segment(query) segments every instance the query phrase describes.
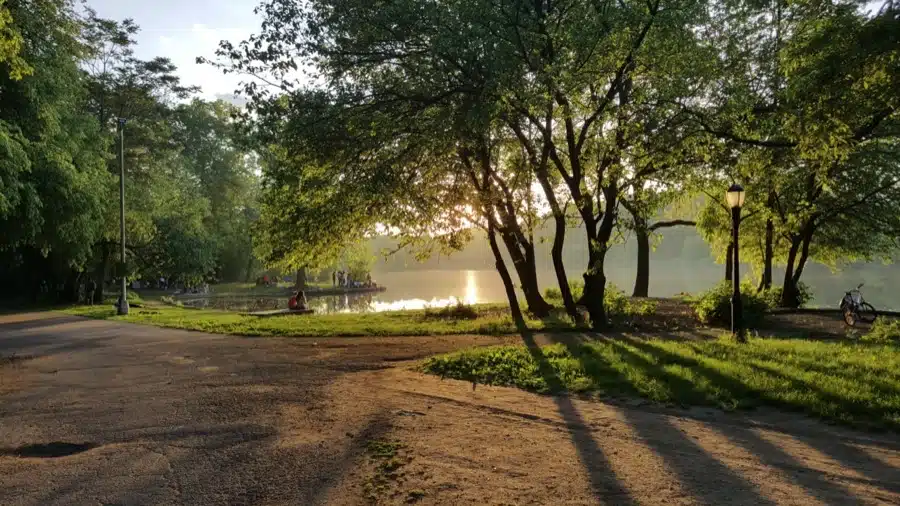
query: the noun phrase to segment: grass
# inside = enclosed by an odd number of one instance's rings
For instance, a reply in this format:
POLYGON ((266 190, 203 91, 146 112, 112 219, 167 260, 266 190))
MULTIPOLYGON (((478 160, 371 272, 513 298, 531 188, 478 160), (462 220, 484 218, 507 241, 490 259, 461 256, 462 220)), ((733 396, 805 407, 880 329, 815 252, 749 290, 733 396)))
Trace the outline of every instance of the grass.
MULTIPOLYGON (((85 317, 215 333, 248 336, 323 337, 442 335, 463 334, 501 335, 515 333, 517 330, 506 306, 501 304, 470 305, 465 309, 401 311, 355 314, 349 313, 335 314, 291 315, 262 318, 215 310, 204 310, 167 306, 148 306, 132 309, 128 316, 117 316, 112 306, 82 306, 65 309, 66 313, 85 317)), ((536 330, 570 330, 574 327, 567 318, 550 320, 528 319, 529 327, 536 330)))
MULTIPOLYGON (((372 440, 367 443, 366 451, 374 467, 373 474, 366 482, 364 486, 365 495, 369 502, 375 504, 383 497, 390 493, 404 473, 402 468, 412 460, 411 456, 403 454, 404 447, 400 442, 383 440, 372 440)), ((422 497, 417 495, 413 501, 422 497)))
POLYGON ((895 345, 767 339, 752 339, 744 345, 722 340, 699 342, 624 339, 532 348, 509 346, 473 349, 430 358, 421 366, 423 371, 444 377, 495 385, 513 386, 541 393, 561 391, 642 397, 661 404, 716 406, 727 410, 769 406, 801 412, 830 421, 873 428, 900 429, 900 347, 895 345))

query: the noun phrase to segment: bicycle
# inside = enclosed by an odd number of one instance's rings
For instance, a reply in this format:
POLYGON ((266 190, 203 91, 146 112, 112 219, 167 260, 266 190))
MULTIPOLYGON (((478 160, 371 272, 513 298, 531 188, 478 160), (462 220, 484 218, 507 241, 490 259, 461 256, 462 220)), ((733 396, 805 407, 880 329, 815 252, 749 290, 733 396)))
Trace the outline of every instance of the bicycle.
POLYGON ((872 323, 875 321, 878 315, 877 310, 870 304, 864 301, 861 290, 863 282, 855 288, 846 292, 840 303, 840 307, 845 323, 849 326, 855 326, 857 322, 872 323))

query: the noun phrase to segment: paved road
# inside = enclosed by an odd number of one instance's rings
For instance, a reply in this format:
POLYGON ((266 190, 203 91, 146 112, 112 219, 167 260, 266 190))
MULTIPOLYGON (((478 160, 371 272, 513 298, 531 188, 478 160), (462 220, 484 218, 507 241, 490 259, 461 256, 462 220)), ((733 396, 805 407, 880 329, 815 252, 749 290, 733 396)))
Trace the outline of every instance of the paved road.
POLYGON ((0 364, 0 505, 257 505, 366 504, 380 475, 376 499, 383 504, 625 504, 740 505, 779 504, 900 504, 900 437, 841 430, 795 415, 778 413, 724 414, 712 410, 688 411, 529 394, 515 389, 487 387, 429 377, 407 370, 404 361, 469 345, 504 341, 485 337, 373 338, 317 340, 239 338, 83 319, 50 313, 0 316, 0 356, 21 359, 0 364), (388 472, 365 454, 367 443, 377 438, 401 442, 401 453, 388 472))
POLYGON ((102 504, 308 504, 328 502, 357 458, 365 442, 386 428, 383 418, 335 421, 332 401, 322 396, 326 386, 349 372, 385 367, 384 358, 412 358, 428 352, 401 341, 380 346, 355 346, 306 340, 250 339, 91 320, 50 313, 0 316, 0 355, 30 358, 0 369, 0 501, 1 505, 102 504), (343 429, 332 438, 285 443, 285 436, 338 425, 343 429))

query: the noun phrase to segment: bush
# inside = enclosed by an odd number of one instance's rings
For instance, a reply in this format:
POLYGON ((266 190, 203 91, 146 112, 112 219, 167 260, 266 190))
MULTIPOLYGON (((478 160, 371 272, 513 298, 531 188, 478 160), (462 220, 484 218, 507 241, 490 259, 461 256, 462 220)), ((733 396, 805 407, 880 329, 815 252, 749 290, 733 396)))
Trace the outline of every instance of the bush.
MULTIPOLYGON (((142 303, 144 302, 137 292, 129 289, 126 293, 126 299, 130 304, 135 303, 142 303)), ((114 295, 105 297, 103 303, 106 304, 118 304, 119 294, 114 295)))
MULTIPOLYGON (((656 301, 648 300, 635 301, 630 299, 626 294, 613 283, 607 283, 604 295, 604 304, 609 318, 624 318, 649 315, 656 311, 657 305, 656 301)), ((550 303, 561 305, 562 301, 561 291, 557 288, 547 288, 545 292, 545 297, 550 303)), ((582 296, 584 285, 580 280, 569 283, 573 298, 577 301, 582 296)))
MULTIPOLYGON (((544 295, 549 302, 562 305, 562 297, 561 290, 556 287, 546 288, 544 295)), ((573 299, 577 301, 582 295, 584 286, 583 281, 569 281, 569 287, 573 297, 573 299)))
MULTIPOLYGON (((769 308, 776 308, 781 306, 781 300, 783 292, 783 286, 773 286, 773 287, 762 292, 762 294, 769 308)), ((802 282, 798 282, 798 297, 799 307, 805 306, 812 298, 812 292, 809 286, 802 282)))
POLYGON ((893 319, 879 318, 872 326, 869 332, 861 337, 861 340, 876 343, 890 343, 900 341, 900 320, 893 319))
MULTIPOLYGON (((692 299, 691 304, 700 321, 708 325, 728 325, 731 321, 731 302, 733 287, 731 282, 723 281, 709 290, 692 299)), ((755 287, 748 283, 743 283, 741 287, 741 297, 745 322, 751 323, 760 319, 769 306, 767 297, 763 294, 756 291, 755 287)))
POLYGON ((425 317, 431 319, 453 319, 457 320, 461 319, 476 320, 479 316, 477 311, 472 305, 466 305, 461 302, 457 302, 457 304, 443 307, 436 309, 430 308, 426 308, 425 313, 425 317))

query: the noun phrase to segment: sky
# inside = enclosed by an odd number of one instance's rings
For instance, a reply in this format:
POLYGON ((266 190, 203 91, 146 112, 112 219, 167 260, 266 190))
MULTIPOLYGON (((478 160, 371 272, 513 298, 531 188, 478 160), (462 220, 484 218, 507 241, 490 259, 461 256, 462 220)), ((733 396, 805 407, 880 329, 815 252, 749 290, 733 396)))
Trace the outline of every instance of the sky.
POLYGON ((208 65, 197 65, 194 60, 199 56, 212 58, 220 40, 226 39, 237 43, 258 31, 261 19, 252 12, 259 0, 87 0, 87 4, 96 11, 99 16, 116 20, 131 18, 141 29, 136 38, 135 57, 146 59, 161 56, 170 58, 177 67, 183 84, 200 86, 202 97, 209 99, 231 97, 241 79, 240 76, 224 75, 218 70, 208 65))

